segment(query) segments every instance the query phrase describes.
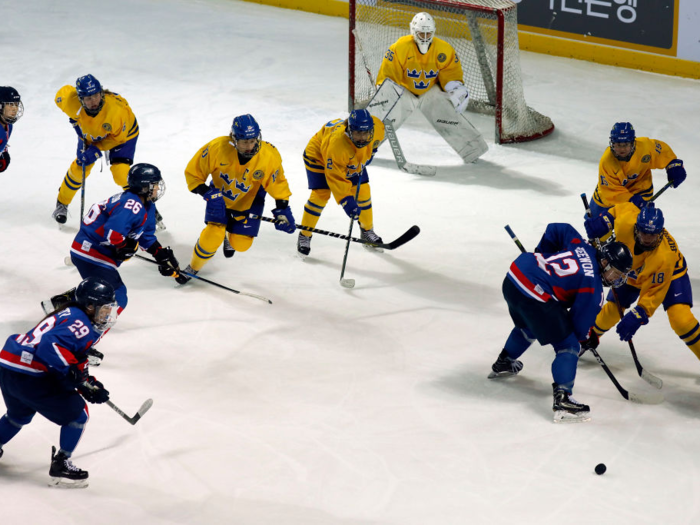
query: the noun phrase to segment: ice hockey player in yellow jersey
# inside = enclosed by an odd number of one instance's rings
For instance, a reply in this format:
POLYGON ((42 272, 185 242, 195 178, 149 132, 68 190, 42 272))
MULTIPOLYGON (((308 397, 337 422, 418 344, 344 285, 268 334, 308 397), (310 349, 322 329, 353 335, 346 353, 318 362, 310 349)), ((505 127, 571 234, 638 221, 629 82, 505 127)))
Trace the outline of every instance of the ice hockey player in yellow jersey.
MULTIPOLYGON (((288 202, 291 192, 282 165, 281 155, 272 144, 261 140, 260 126, 250 114, 234 117, 230 135, 216 138, 200 148, 188 164, 184 173, 189 191, 203 197, 206 202, 205 220, 206 225, 195 245, 190 264, 184 271, 195 275, 211 259, 226 238, 225 255, 230 258, 236 251, 243 252, 250 248, 260 229, 261 218, 250 218, 249 215, 262 216, 266 194, 270 194, 275 199, 276 205, 272 212, 276 220, 275 229, 292 234, 297 228, 288 202), (207 186, 209 176, 211 180, 207 186)), ((183 274, 175 279, 183 285, 190 278, 183 274)))
POLYGON ((104 152, 108 152, 108 160, 115 183, 122 188, 127 187, 127 176, 134 159, 136 144, 139 134, 139 125, 127 101, 119 95, 103 89, 99 81, 92 75, 88 74, 77 79, 75 87, 67 84, 56 93, 55 103, 68 117, 79 138, 76 157, 69 168, 59 190, 56 207, 52 216, 60 225, 67 221, 67 209, 75 194, 82 187, 83 167, 87 178, 96 162, 104 152))
MULTIPOLYGON (((352 112, 347 120, 338 119, 328 122, 310 140, 303 154, 309 187, 311 194, 304 208, 302 226, 315 228, 331 195, 351 219, 359 218, 362 238, 371 243, 382 243, 382 239, 374 232, 371 192, 366 168, 372 160, 380 143, 384 139, 385 127, 379 119, 371 116, 367 110, 361 109, 352 112)), ((298 238, 297 249, 300 257, 306 257, 310 252, 311 232, 301 231, 298 238)))
POLYGON ((654 192, 651 169, 666 169, 668 181, 676 188, 685 180, 686 174, 682 161, 678 159, 669 145, 659 140, 642 137, 637 138, 633 126, 626 121, 614 124, 610 134, 610 146, 600 158, 598 183, 591 201, 591 211, 593 218, 607 209, 617 204, 629 201, 642 208, 654 192))
POLYGON ((653 202, 640 209, 628 202, 616 205, 598 216, 586 219, 585 226, 590 239, 604 237, 614 228, 616 240, 625 244, 633 254, 633 269, 626 284, 616 290, 622 309, 628 309, 636 301, 636 306, 628 311, 621 319, 612 294, 608 295, 606 303, 597 317, 589 339, 581 347, 586 348, 597 347, 599 337, 617 323, 617 331, 622 341, 629 341, 641 326, 647 324, 659 306, 663 305, 673 330, 700 360, 700 324, 691 312, 692 302, 692 290, 686 261, 674 239, 664 227, 664 218, 661 210, 655 207, 653 202))
POLYGON ((468 90, 463 81, 463 71, 461 63, 454 49, 448 42, 436 37, 436 22, 428 12, 422 12, 415 15, 410 24, 411 34, 402 37, 389 47, 382 61, 376 82, 379 87, 377 92, 367 106, 370 113, 384 122, 390 121, 395 129, 399 128, 415 109, 420 109, 434 128, 459 155, 465 163, 473 162, 487 151, 488 147, 481 134, 469 121, 464 114, 468 105, 468 90))

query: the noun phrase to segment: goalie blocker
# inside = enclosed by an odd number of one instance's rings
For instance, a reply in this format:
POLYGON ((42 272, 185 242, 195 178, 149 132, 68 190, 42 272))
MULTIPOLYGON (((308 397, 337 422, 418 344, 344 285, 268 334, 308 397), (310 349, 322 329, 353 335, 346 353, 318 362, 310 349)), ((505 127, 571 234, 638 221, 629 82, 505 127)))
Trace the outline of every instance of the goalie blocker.
POLYGON ((414 95, 390 79, 385 79, 376 93, 368 104, 367 109, 371 114, 383 121, 390 121, 394 129, 398 129, 417 108, 422 112, 433 127, 462 159, 466 163, 472 163, 487 151, 488 147, 480 132, 475 128, 463 114, 457 112, 447 93, 436 87, 419 97, 414 95))

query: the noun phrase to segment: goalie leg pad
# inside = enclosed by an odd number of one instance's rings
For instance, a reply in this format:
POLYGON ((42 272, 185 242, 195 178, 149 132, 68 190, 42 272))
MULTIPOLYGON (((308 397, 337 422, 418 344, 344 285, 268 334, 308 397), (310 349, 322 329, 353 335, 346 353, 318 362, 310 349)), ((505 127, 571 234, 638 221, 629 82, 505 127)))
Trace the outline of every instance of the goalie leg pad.
POLYGON ((482 135, 469 121, 464 115, 456 113, 454 107, 446 94, 436 87, 421 97, 419 108, 434 128, 466 163, 473 162, 487 151, 488 147, 482 135))
POLYGON ((386 79, 368 104, 367 109, 371 115, 376 117, 382 121, 389 120, 392 122, 394 129, 398 129, 412 113, 415 109, 418 103, 418 98, 390 79, 386 79))

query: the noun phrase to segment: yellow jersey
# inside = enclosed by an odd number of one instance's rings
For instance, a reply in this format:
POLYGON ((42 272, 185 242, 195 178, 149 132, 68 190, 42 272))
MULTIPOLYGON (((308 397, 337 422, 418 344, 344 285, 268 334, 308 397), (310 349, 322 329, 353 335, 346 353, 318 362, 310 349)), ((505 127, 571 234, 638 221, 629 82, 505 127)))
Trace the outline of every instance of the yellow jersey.
POLYGON ((649 317, 653 315, 655 311, 663 302, 672 280, 679 278, 687 273, 687 264, 673 237, 664 228, 660 244, 653 250, 640 253, 635 253, 635 245, 634 232, 636 220, 640 211, 633 203, 623 203, 610 208, 609 213, 615 217, 614 226, 617 241, 624 243, 630 250, 633 256, 633 264, 627 284, 640 289, 638 304, 643 307, 649 317))
POLYGON ((366 146, 358 148, 354 145, 347 133, 347 121, 340 119, 333 120, 324 125, 310 140, 304 152, 304 159, 307 169, 316 172, 323 172, 329 187, 337 203, 347 196, 354 196, 351 178, 359 176, 372 159, 385 135, 385 126, 379 119, 373 116, 374 128, 374 134, 373 141, 366 146))
POLYGON ((227 208, 239 211, 246 211, 250 208, 260 188, 277 200, 288 200, 291 193, 282 165, 281 155, 273 145, 261 140, 259 150, 245 165, 240 163, 237 151, 229 136, 223 136, 215 139, 201 147, 188 164, 185 171, 186 182, 190 191, 205 183, 210 175, 214 186, 222 191, 227 208))
POLYGON ((79 126, 82 136, 86 138, 88 145, 94 145, 102 151, 107 151, 132 139, 139 135, 139 127, 136 119, 127 101, 119 95, 108 91, 103 91, 104 105, 96 116, 92 117, 86 113, 81 103, 74 86, 66 85, 57 92, 55 99, 56 104, 71 120, 74 126, 79 126))
POLYGON ((408 35, 398 39, 395 43, 391 45, 384 57, 377 78, 377 85, 381 85, 384 79, 388 78, 403 86, 415 95, 419 96, 425 93, 437 83, 443 88, 449 82, 453 80, 463 82, 463 72, 461 63, 455 51, 449 43, 438 38, 434 37, 427 53, 421 54, 412 36, 408 35))
POLYGON ((610 207, 623 202, 628 202, 633 195, 640 194, 648 200, 653 194, 653 186, 651 170, 665 168, 676 156, 672 149, 665 143, 661 141, 644 137, 636 138, 635 151, 628 162, 619 161, 608 147, 599 162, 599 176, 598 183, 593 195, 593 200, 602 207, 610 207))

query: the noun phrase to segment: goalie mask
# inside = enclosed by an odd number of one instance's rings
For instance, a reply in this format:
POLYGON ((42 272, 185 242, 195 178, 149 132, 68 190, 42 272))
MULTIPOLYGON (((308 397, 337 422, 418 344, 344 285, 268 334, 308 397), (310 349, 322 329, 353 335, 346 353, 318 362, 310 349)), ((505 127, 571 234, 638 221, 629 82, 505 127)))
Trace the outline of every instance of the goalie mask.
POLYGON ((94 117, 100 112, 104 104, 104 96, 102 87, 99 81, 93 75, 89 74, 76 79, 76 92, 85 111, 89 116, 94 117))
POLYGON ((358 148, 362 148, 372 143, 374 136, 374 121, 370 113, 365 109, 353 110, 348 119, 347 130, 347 134, 354 145, 358 148))
POLYGON ((636 149, 636 135, 633 126, 628 122, 615 123, 610 134, 610 148, 615 158, 620 161, 627 162, 630 160, 636 149))
POLYGON ((436 29, 436 25, 432 16, 428 13, 424 12, 420 12, 413 17, 410 26, 410 32, 421 54, 426 54, 432 42, 436 29))
POLYGON ((253 157, 260 150, 261 133, 259 125, 251 114, 247 114, 234 118, 230 135, 238 153, 244 158, 249 159, 253 157))
POLYGON ((0 86, 0 121, 1 121, 7 124, 14 124, 23 114, 23 110, 24 110, 20 95, 14 87, 4 86, 0 86))

